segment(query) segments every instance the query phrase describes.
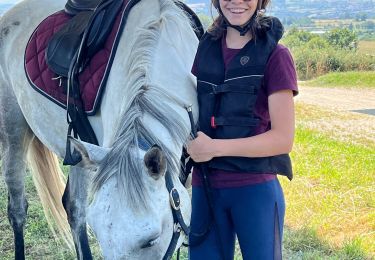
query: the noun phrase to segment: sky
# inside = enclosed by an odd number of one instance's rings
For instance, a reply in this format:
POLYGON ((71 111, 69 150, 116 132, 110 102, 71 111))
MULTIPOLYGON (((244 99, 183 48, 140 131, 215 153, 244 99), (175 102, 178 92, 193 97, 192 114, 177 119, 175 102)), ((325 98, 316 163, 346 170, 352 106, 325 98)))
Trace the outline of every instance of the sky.
POLYGON ((22 0, 0 0, 0 4, 14 4, 19 2, 22 0))

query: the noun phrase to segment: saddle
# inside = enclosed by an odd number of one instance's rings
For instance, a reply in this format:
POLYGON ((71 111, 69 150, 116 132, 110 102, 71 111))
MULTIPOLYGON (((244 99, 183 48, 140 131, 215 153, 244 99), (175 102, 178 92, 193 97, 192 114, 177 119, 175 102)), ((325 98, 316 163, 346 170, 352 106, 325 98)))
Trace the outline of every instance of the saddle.
POLYGON ((97 0, 93 1, 89 0, 69 0, 64 8, 66 13, 73 16, 51 39, 48 45, 45 56, 47 64, 51 70, 60 76, 68 77, 70 67, 71 67, 73 60, 77 59, 80 64, 77 64, 80 73, 83 69, 88 61, 96 52, 102 48, 112 28, 117 15, 124 1, 120 0, 97 0))
POLYGON ((85 11, 94 11, 96 7, 97 7, 101 0, 68 0, 68 1, 65 6, 65 11, 66 13, 71 15, 75 15, 80 12, 85 11))
MULTIPOLYGON (((78 74, 82 72, 90 60, 98 51, 102 49, 108 37, 112 30, 115 20, 123 5, 124 0, 69 0, 66 5, 64 10, 66 14, 73 16, 49 41, 45 54, 45 59, 48 66, 57 76, 60 80, 60 83, 67 93, 67 99, 72 101, 67 102, 67 121, 69 125, 68 132, 68 136, 73 135, 87 142, 98 145, 98 141, 94 132, 83 109, 83 103, 81 98, 78 74)), ((77 151, 71 152, 70 145, 70 139, 67 137, 66 152, 64 160, 64 164, 69 165, 76 165, 81 159, 77 151)))

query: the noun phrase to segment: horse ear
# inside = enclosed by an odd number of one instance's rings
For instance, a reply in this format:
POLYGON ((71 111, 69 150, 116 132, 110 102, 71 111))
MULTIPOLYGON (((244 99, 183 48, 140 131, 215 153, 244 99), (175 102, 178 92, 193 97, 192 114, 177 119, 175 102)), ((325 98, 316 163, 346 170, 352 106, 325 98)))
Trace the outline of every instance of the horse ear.
POLYGON ((152 178, 157 179, 164 175, 166 171, 167 161, 164 153, 159 146, 155 145, 154 146, 150 148, 147 152, 144 157, 144 162, 149 174, 152 178))
POLYGON ((106 148, 95 145, 85 142, 79 140, 72 137, 68 137, 70 140, 74 148, 80 153, 82 158, 82 162, 85 167, 96 167, 104 158, 108 153, 110 150, 110 148, 106 148))

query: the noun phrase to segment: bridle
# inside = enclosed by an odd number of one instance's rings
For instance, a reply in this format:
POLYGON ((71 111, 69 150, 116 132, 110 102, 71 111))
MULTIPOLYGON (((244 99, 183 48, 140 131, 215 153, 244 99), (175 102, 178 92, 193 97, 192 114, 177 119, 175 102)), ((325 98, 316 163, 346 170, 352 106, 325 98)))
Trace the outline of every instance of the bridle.
MULTIPOLYGON (((181 210, 181 203, 180 196, 178 191, 175 187, 172 178, 172 174, 167 171, 165 175, 165 180, 166 186, 169 196, 170 207, 171 207, 173 218, 173 234, 167 250, 162 260, 170 260, 177 246, 177 243, 181 235, 182 230, 187 237, 190 232, 190 228, 184 220, 181 210)), ((142 139, 138 139, 138 146, 141 150, 145 151, 149 150, 152 146, 146 141, 142 139)))
POLYGON ((182 231, 188 236, 190 232, 190 227, 186 225, 181 212, 180 205, 180 197, 178 191, 174 186, 171 175, 167 171, 166 178, 166 185, 169 195, 169 199, 173 217, 173 233, 171 241, 165 254, 162 260, 167 260, 171 258, 175 250, 182 231))

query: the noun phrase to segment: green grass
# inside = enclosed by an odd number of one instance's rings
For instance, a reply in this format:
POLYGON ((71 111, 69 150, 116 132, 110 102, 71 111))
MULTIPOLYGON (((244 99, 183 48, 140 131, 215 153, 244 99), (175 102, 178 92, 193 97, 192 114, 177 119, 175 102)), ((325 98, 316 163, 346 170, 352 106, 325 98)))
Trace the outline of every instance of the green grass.
MULTIPOLYGON (((306 122, 324 117, 329 122, 332 115, 313 106, 305 107, 297 106, 297 126, 295 144, 292 156, 295 176, 292 182, 280 177, 285 194, 287 206, 284 240, 284 260, 318 260, 323 259, 336 260, 357 260, 372 259, 375 255, 375 145, 361 140, 355 142, 355 136, 351 137, 354 141, 350 143, 347 139, 340 140, 340 133, 334 138, 328 130, 316 128, 312 130, 306 122)), ((29 202, 29 209, 25 234, 27 259, 75 259, 75 253, 68 250, 64 245, 58 244, 50 233, 38 198, 29 174, 26 179, 27 198, 29 202)), ((0 260, 13 259, 13 234, 6 215, 7 199, 7 193, 4 182, 0 180, 0 260)), ((94 259, 100 259, 99 247, 93 243, 94 259)), ((187 250, 183 248, 181 259, 187 259, 187 250)), ((235 259, 242 259, 237 246, 235 259)), ((346 116, 341 116, 343 121, 347 120, 346 116)))
MULTIPOLYGON (((75 252, 71 252, 62 241, 56 241, 49 228, 40 202, 31 177, 28 173, 26 179, 26 197, 29 203, 27 219, 25 231, 25 243, 26 259, 33 259, 53 260, 58 259, 73 260, 77 258, 75 252)), ((7 210, 7 190, 1 174, 0 177, 0 241, 0 260, 14 259, 13 245, 13 233, 7 217, 6 208, 7 210)), ((94 259, 100 259, 99 247, 92 238, 91 241, 94 259)))
MULTIPOLYGON (((292 155, 294 164, 295 178, 291 183, 283 178, 282 182, 287 202, 286 229, 284 240, 284 259, 370 259, 369 255, 375 252, 374 242, 375 210, 374 191, 375 183, 373 174, 375 170, 375 151, 360 145, 354 145, 330 139, 327 135, 298 126, 296 137, 296 142, 292 155)), ((74 259, 74 253, 70 252, 63 246, 56 243, 49 231, 39 202, 29 176, 27 176, 27 195, 30 205, 25 237, 27 246, 27 254, 30 259, 74 259)), ((0 183, 0 190, 0 227, 2 231, 2 237, 0 241, 0 259, 11 259, 13 252, 12 233, 5 214, 6 206, 6 200, 4 183, 0 183)), ((183 249, 181 259, 187 259, 186 249, 183 249)), ((94 249, 97 260, 100 257, 96 246, 94 249)), ((242 259, 237 248, 236 259, 242 259)))
POLYGON ((354 254, 357 249, 364 252, 375 255, 375 211, 375 151, 365 146, 351 144, 332 139, 326 134, 301 127, 297 129, 294 149, 292 154, 295 177, 292 182, 282 180, 284 190, 287 203, 287 209, 286 224, 293 230, 310 229, 315 231, 320 240, 325 241, 333 248, 343 248, 342 253, 354 254))
POLYGON ((365 72, 357 71, 353 71, 351 72, 342 72, 330 73, 308 81, 302 82, 301 81, 301 85, 313 86, 318 87, 332 87, 355 88, 368 88, 375 89, 375 71, 363 71, 365 72))
MULTIPOLYGON (((318 260, 322 259, 329 260, 359 260, 370 259, 362 249, 358 240, 350 241, 341 248, 333 248, 326 242, 322 241, 313 229, 303 228, 299 230, 292 230, 286 227, 284 234, 284 243, 283 258, 287 260, 318 260)), ((187 249, 183 246, 181 249, 180 259, 187 260, 188 256, 187 249)), ((238 244, 236 246, 236 251, 235 260, 241 260, 242 258, 238 244)), ((175 254, 174 260, 177 259, 175 254)))

